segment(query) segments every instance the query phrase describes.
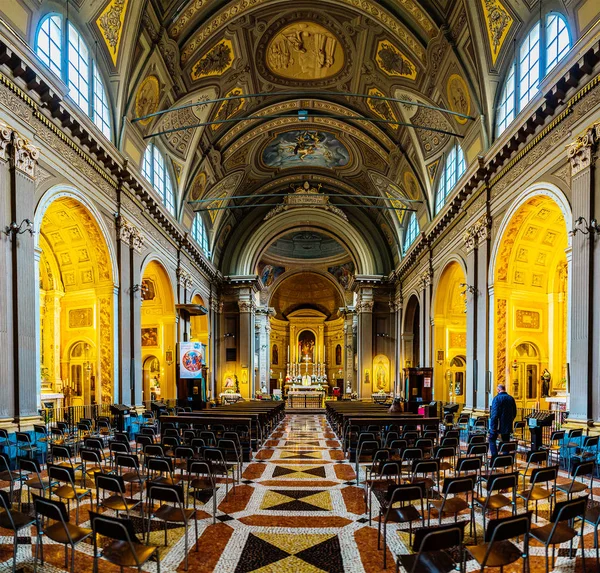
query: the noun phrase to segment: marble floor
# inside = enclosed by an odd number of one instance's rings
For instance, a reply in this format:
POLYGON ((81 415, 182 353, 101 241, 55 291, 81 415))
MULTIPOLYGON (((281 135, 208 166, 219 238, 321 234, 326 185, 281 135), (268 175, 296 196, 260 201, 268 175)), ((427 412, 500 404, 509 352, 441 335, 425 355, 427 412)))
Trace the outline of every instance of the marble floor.
MULTIPOLYGON (((197 551, 193 548, 195 535, 193 527, 186 532, 190 546, 189 571, 227 573, 368 572, 382 571, 382 550, 377 550, 377 520, 369 526, 364 503, 362 485, 357 488, 353 466, 345 460, 339 442, 322 414, 288 414, 265 443, 252 462, 245 464, 241 483, 225 497, 225 487, 220 487, 217 496, 218 512, 216 525, 208 513, 198 511, 199 525, 197 551)), ((184 571, 184 528, 172 525, 168 531, 168 546, 161 548, 161 571, 184 571)), ((388 570, 394 571, 396 555, 410 552, 406 526, 398 531, 392 525, 388 530, 388 570)), ((19 537, 18 565, 25 571, 33 571, 33 529, 19 537)), ((63 548, 45 540, 46 564, 38 571, 65 572, 63 548)), ((563 573, 582 571, 581 553, 573 560, 566 545, 557 550, 555 571, 563 573)), ((12 533, 0 528, 0 572, 12 568, 12 533)), ((82 543, 77 546, 75 571, 92 571, 92 544, 82 543)), ((587 571, 597 571, 592 526, 587 526, 585 532, 587 571)), ((545 571, 543 547, 531 542, 531 571, 545 571)), ((160 546, 164 541, 163 527, 156 523, 152 525, 151 542, 160 546)), ((548 509, 540 504, 539 526, 547 522, 548 509)), ((87 506, 82 505, 80 525, 88 525, 87 506)), ((100 573, 120 570, 105 562, 101 562, 100 573)), ((507 573, 522 571, 522 562, 503 569, 507 573)), ((467 571, 479 570, 474 560, 468 560, 467 571)), ((149 563, 143 570, 156 572, 156 563, 149 563)), ((134 517, 136 529, 141 532, 142 521, 134 517)), ((483 533, 481 520, 478 516, 478 530, 483 533)), ((377 515, 378 508, 375 502, 372 514, 377 515)))

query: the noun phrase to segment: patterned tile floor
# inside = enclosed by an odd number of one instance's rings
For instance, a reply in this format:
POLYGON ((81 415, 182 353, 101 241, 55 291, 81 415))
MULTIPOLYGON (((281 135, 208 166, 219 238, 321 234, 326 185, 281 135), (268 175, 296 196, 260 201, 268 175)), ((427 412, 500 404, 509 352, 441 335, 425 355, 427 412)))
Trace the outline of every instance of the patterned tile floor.
MULTIPOLYGON (((377 550, 377 520, 369 527, 363 497, 363 488, 356 486, 354 468, 345 460, 338 441, 322 414, 291 415, 286 417, 250 463, 245 464, 241 484, 225 498, 225 488, 219 487, 217 524, 207 513, 199 512, 198 552, 193 549, 193 526, 187 533, 191 549, 189 553, 189 571, 227 573, 368 572, 382 571, 382 550, 377 550)), ((169 545, 161 549, 161 571, 184 571, 184 529, 173 526, 168 531, 169 545)), ((394 571, 394 555, 409 552, 408 535, 392 526, 388 528, 388 570, 394 571)), ((63 547, 45 541, 46 565, 37 569, 53 573, 65 571, 63 547)), ((21 534, 17 561, 23 571, 33 571, 32 530, 21 534)), ((571 558, 567 545, 558 549, 555 571, 562 573, 583 571, 580 551, 576 561, 571 558)), ((12 568, 12 534, 0 528, 0 572, 12 568)), ((77 547, 75 568, 78 573, 92 570, 92 545, 83 542, 77 547)), ((588 571, 600 571, 596 564, 592 528, 587 526, 585 539, 588 571)), ((531 572, 544 571, 544 548, 531 542, 531 572)), ((159 545, 164 542, 164 530, 157 524, 152 527, 151 542, 159 545)), ((119 569, 101 561, 100 573, 115 572, 119 569)), ((547 507, 540 505, 540 526, 548 515, 547 507)), ((503 570, 507 573, 523 570, 521 562, 503 570)), ((87 525, 86 505, 81 507, 81 525, 87 525)), ((467 571, 479 570, 473 560, 467 562, 467 571)), ((156 563, 149 563, 143 570, 156 572, 156 563)), ((136 519, 136 527, 141 530, 141 520, 136 519)), ((372 513, 378 515, 376 501, 372 513)), ((481 533, 481 520, 478 516, 478 529, 481 533)))

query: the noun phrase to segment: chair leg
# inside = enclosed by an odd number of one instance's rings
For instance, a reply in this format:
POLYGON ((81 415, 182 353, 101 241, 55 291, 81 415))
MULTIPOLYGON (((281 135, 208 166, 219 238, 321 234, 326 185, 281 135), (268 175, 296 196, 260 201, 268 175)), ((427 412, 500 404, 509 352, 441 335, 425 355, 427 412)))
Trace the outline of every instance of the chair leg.
POLYGON ((14 534, 14 540, 13 557, 13 561, 12 572, 15 573, 16 569, 17 550, 18 538, 18 533, 15 529, 14 534))

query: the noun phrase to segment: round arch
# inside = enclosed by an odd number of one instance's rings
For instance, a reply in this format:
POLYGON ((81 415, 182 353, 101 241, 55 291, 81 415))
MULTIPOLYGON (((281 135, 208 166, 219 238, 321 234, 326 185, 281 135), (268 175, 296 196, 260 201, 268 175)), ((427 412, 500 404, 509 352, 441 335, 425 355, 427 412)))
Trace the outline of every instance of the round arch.
POLYGON ((414 290, 408 297, 403 316, 402 338, 404 363, 407 367, 409 362, 411 367, 416 367, 420 361, 420 354, 421 350, 420 345, 420 317, 421 299, 414 290))
MULTIPOLYGON (((42 196, 38 202, 34 216, 34 229, 38 231, 41 227, 44 215, 52 203, 61 198, 70 198, 78 202, 88 210, 101 232, 109 254, 111 265, 112 284, 119 285, 118 267, 115 248, 111 235, 98 209, 93 202, 74 186, 66 184, 58 184, 48 189, 42 196)), ((40 233, 34 233, 35 248, 39 248, 39 239, 40 233)))
POLYGON ((382 263, 377 261, 364 237, 350 224, 341 224, 340 218, 336 215, 324 210, 307 208, 297 208, 278 214, 261 225, 232 255, 227 274, 236 275, 252 275, 263 251, 278 237, 288 232, 298 230, 299 227, 305 227, 325 233, 339 241, 348 251, 355 262, 357 273, 371 275, 384 274, 382 263))
MULTIPOLYGON (((500 246, 507 228, 514 216, 525 203, 536 196, 544 196, 553 200, 559 207, 563 215, 567 229, 571 229, 573 224, 571 207, 568 199, 563 191, 559 187, 552 183, 546 182, 537 182, 529 187, 516 197, 509 208, 506 212, 498 229, 491 251, 488 273, 488 284, 493 285, 495 281, 495 272, 500 246)), ((572 240, 571 236, 567 233, 569 247, 571 246, 572 240)))

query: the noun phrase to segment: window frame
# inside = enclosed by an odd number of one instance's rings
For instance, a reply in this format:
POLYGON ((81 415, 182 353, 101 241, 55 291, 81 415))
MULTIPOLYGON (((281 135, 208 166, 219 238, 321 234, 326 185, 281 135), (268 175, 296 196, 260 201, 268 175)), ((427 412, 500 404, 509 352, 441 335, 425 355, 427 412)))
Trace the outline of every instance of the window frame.
POLYGON ((210 248, 207 228, 204 219, 200 213, 195 213, 194 219, 192 223, 192 227, 191 231, 192 237, 198 245, 203 253, 208 257, 210 257, 210 248), (200 229, 201 239, 202 240, 198 240, 198 232, 200 229))
POLYGON ((458 182, 466 170, 466 162, 462 148, 459 144, 455 144, 450 150, 447 155, 439 178, 434 201, 434 214, 437 215, 443 208, 456 186, 458 182), (443 192, 443 199, 441 197, 443 192))
POLYGON ((539 95, 539 87, 550 72, 559 65, 573 47, 573 38, 567 17, 560 12, 552 10, 545 13, 543 18, 539 18, 530 26, 518 45, 508 67, 496 105, 495 126, 496 138, 500 137, 521 112, 539 95), (561 32, 560 25, 557 26, 557 35, 549 41, 548 28, 548 22, 553 17, 557 18, 564 26, 568 39, 568 47, 562 51, 562 56, 557 45, 557 59, 550 64, 548 60, 548 48, 554 41, 559 42, 561 32), (529 82, 526 88, 526 92, 523 91, 525 78, 530 78, 533 66, 529 65, 526 75, 522 73, 522 62, 531 60, 531 44, 526 56, 522 57, 523 47, 530 41, 531 35, 537 27, 539 31, 537 45, 537 61, 534 66, 537 71, 537 86, 529 82), (514 88, 510 98, 504 97, 511 75, 514 83, 514 88), (523 96, 524 92, 528 94, 526 100, 523 96), (512 114, 510 120, 506 119, 512 114))
POLYGON ((410 214, 409 219, 406 225, 403 240, 403 254, 406 254, 409 249, 415 242, 420 233, 420 229, 416 212, 412 211, 410 214))
POLYGON ((161 199, 161 203, 173 217, 176 217, 176 193, 168 166, 166 156, 159 147, 152 142, 146 147, 143 158, 141 173, 161 199), (156 168, 157 163, 159 167, 158 171, 156 168))
POLYGON ((69 19, 59 12, 49 12, 40 19, 36 30, 34 42, 34 51, 41 64, 57 76, 68 88, 67 97, 86 115, 105 138, 112 142, 113 123, 112 105, 98 60, 93 56, 91 48, 77 26, 69 19), (42 32, 47 35, 43 29, 45 22, 50 21, 53 17, 60 18, 60 67, 58 71, 40 45, 39 39, 42 32), (83 75, 78 67, 74 66, 70 57, 71 50, 76 51, 77 55, 87 65, 87 74, 83 75), (72 43, 72 35, 76 35, 78 39, 78 46, 72 43), (83 57, 80 49, 81 45, 87 52, 87 57, 83 57), (98 97, 97 84, 102 90, 103 98, 98 97), (85 90, 78 89, 83 81, 85 90), (78 78, 73 78, 72 74, 77 74, 78 78), (99 103, 102 109, 96 108, 99 103))

